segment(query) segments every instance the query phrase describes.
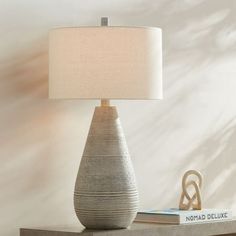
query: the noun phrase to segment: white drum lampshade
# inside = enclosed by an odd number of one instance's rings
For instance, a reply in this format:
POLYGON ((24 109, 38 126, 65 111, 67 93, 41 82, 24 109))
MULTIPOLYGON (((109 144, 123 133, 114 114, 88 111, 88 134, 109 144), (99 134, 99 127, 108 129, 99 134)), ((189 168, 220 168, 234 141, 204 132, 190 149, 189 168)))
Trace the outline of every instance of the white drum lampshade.
POLYGON ((49 94, 50 98, 66 98, 95 99, 101 99, 105 98, 112 99, 162 99, 162 38, 161 29, 152 27, 112 27, 91 27, 63 28, 55 29, 50 32, 50 39, 49 88, 49 94))
POLYGON ((161 29, 152 27, 112 27, 84 27, 55 29, 50 32, 49 45, 49 97, 57 99, 102 99, 101 106, 96 107, 88 135, 75 185, 74 198, 74 206, 77 217, 85 227, 96 229, 108 229, 125 228, 129 226, 135 218, 138 208, 138 193, 133 169, 126 142, 116 108, 109 105, 109 99, 162 99, 162 36, 161 29))

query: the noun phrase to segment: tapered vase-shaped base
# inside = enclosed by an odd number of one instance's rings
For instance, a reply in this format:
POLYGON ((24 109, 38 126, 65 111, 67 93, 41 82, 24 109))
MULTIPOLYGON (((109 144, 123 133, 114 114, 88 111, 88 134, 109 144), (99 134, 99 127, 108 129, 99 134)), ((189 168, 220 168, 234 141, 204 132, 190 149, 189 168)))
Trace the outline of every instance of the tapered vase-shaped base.
POLYGON ((127 146, 120 122, 117 112, 115 107, 107 106, 109 107, 96 107, 91 125, 86 143, 77 178, 75 186, 74 199, 74 205, 77 216, 80 221, 86 228, 101 229, 127 228, 133 221, 136 215, 138 208, 138 195, 134 173, 127 146))

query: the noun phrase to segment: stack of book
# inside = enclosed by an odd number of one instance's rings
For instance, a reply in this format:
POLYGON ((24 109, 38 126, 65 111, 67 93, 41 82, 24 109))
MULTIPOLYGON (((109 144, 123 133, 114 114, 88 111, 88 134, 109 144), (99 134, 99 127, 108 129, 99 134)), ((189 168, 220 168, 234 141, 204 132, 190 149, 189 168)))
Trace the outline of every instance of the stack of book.
POLYGON ((171 208, 173 209, 169 209, 161 211, 155 210, 138 212, 134 222, 158 223, 172 224, 176 224, 200 223, 208 222, 221 221, 231 220, 232 218, 232 212, 231 210, 223 209, 224 210, 218 209, 212 209, 194 210, 188 211, 190 210, 182 210, 171 208))

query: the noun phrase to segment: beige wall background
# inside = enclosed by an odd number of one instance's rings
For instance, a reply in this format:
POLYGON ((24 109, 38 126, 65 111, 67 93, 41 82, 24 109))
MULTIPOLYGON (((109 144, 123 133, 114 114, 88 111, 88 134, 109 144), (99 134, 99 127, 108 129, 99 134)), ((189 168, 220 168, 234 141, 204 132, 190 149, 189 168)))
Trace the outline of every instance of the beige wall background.
POLYGON ((236 84, 236 0, 118 0, 102 0, 98 1, 66 0, 0 0, 0 235, 9 236, 17 235, 20 227, 46 226, 78 223, 73 210, 73 188, 86 137, 94 108, 100 102, 96 101, 63 101, 47 100, 48 54, 48 32, 50 28, 61 26, 100 25, 100 16, 109 16, 111 25, 137 25, 158 26, 163 29, 164 71, 164 101, 113 101, 118 108, 137 176, 141 203, 140 208, 155 208, 176 207, 180 196, 180 182, 184 171, 193 168, 201 171, 204 177, 203 200, 204 207, 219 207, 232 208, 236 214, 236 84))

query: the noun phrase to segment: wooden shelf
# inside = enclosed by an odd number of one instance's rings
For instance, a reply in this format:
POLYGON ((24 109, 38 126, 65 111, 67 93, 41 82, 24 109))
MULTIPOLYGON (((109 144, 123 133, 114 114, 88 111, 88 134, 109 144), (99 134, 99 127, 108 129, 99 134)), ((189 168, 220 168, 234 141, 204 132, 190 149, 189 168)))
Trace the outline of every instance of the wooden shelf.
POLYGON ((184 236, 182 235, 191 236, 228 235, 236 235, 236 219, 229 221, 219 222, 199 224, 179 225, 173 225, 155 224, 137 223, 133 224, 129 229, 113 230, 98 230, 100 231, 92 230, 87 230, 78 224, 79 225, 70 226, 50 227, 29 229, 25 228, 20 229, 20 236, 78 236, 82 235, 87 236, 123 236, 121 235, 128 236, 184 236))

